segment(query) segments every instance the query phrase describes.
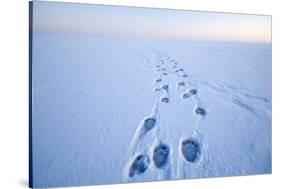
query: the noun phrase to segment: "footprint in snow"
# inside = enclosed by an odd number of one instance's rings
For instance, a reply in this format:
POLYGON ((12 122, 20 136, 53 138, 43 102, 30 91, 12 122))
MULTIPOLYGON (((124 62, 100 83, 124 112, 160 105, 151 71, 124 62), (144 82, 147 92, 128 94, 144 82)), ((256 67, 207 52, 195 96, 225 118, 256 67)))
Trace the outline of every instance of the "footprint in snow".
POLYGON ((185 82, 181 81, 177 83, 179 84, 177 85, 181 86, 185 86, 185 82))
POLYGON ((135 175, 139 175, 145 172, 147 169, 150 163, 150 159, 148 155, 138 155, 135 159, 130 167, 129 172, 129 177, 134 177, 135 175))
POLYGON ((163 89, 167 91, 169 89, 169 85, 166 84, 162 86, 163 89))
POLYGON ((169 103, 169 98, 167 97, 162 97, 161 100, 161 102, 168 103, 169 103))
POLYGON ((157 92, 161 91, 162 89, 159 87, 155 87, 153 90, 157 92))
POLYGON ((156 119, 154 118, 147 118, 144 120, 143 127, 146 131, 147 131, 151 130, 152 129, 152 127, 153 129, 156 124, 156 119))
POLYGON ((190 93, 183 93, 182 96, 182 98, 186 99, 192 96, 191 95, 190 93))
MULTIPOLYGON (((192 96, 192 95, 196 95, 197 93, 197 89, 192 89, 187 92, 185 92, 182 94, 182 98, 186 99, 192 96)), ((200 109, 199 111, 201 111, 200 109)))
POLYGON ((196 95, 197 93, 197 89, 192 89, 188 91, 190 92, 189 93, 192 95, 196 95))
POLYGON ((181 152, 185 160, 192 163, 196 162, 199 158, 201 154, 201 146, 196 140, 192 139, 187 139, 183 141, 182 140, 181 147, 181 152))
POLYGON ((206 114, 206 113, 205 109, 201 108, 202 107, 198 107, 195 109, 195 113, 199 115, 205 116, 206 114))
POLYGON ((162 81, 162 79, 160 78, 158 79, 156 79, 155 82, 158 83, 162 81))
POLYGON ((164 144, 163 145, 162 143, 155 147, 155 148, 153 152, 153 161, 156 167, 160 169, 165 167, 168 161, 168 160, 170 149, 168 145, 164 144))

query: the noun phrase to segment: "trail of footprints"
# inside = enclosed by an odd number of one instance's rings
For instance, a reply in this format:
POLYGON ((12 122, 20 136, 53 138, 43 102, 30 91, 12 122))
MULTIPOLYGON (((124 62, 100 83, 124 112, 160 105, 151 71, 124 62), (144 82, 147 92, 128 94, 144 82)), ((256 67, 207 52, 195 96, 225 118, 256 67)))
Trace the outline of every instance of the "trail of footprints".
MULTIPOLYGON (((170 94, 171 90, 176 88, 178 97, 183 101, 192 98, 195 103, 193 113, 198 118, 194 125, 194 129, 189 137, 179 139, 179 148, 173 150, 178 150, 178 172, 179 178, 186 178, 188 169, 190 171, 189 166, 199 163, 201 158, 204 157, 207 163, 208 159, 208 154, 204 150, 204 137, 200 128, 204 126, 204 120, 208 113, 202 104, 202 102, 198 94, 200 92, 197 87, 197 83, 208 87, 216 92, 227 93, 230 89, 232 94, 238 94, 235 96, 243 96, 250 99, 257 100, 267 103, 269 100, 265 98, 249 94, 242 91, 237 93, 236 89, 230 86, 220 86, 212 85, 208 83, 199 81, 180 67, 179 63, 162 52, 156 51, 154 52, 157 58, 157 59, 155 64, 151 64, 158 76, 154 81, 153 90, 157 95, 157 99, 150 115, 142 120, 136 132, 129 150, 130 152, 130 160, 126 166, 126 177, 133 179, 145 173, 149 169, 153 169, 160 173, 159 178, 162 179, 172 179, 171 162, 171 154, 173 149, 169 146, 169 142, 164 142, 160 139, 159 134, 161 130, 159 110, 160 106, 168 106, 171 101, 170 94), (155 138, 154 143, 149 146, 143 144, 145 138, 149 133, 155 138), (177 82, 175 84, 167 83, 167 77, 175 77, 177 82)), ((236 98, 232 98, 233 105, 250 112, 255 113, 255 110, 247 104, 236 98)), ((148 59, 146 56, 145 58, 146 62, 148 59)))
MULTIPOLYGON (((158 59, 157 63, 155 65, 155 69, 159 76, 154 82, 154 91, 159 93, 159 98, 156 99, 155 105, 150 116, 145 118, 144 119, 139 126, 135 134, 130 150, 131 151, 130 156, 131 162, 130 160, 127 166, 127 178, 134 178, 144 174, 146 170, 153 166, 158 172, 162 172, 160 179, 171 179, 171 166, 170 164, 171 148, 168 143, 165 143, 160 140, 158 132, 160 132, 160 125, 158 124, 159 112, 159 104, 170 104, 170 91, 172 88, 169 84, 165 83, 167 77, 170 75, 176 76, 178 79, 177 86, 179 91, 184 91, 179 93, 179 97, 183 100, 190 98, 197 95, 198 91, 196 87, 187 88, 188 84, 188 78, 193 76, 187 74, 183 68, 180 68, 178 62, 171 58, 161 52, 155 52, 158 59), (153 132, 154 134, 156 144, 151 146, 150 149, 139 149, 142 148, 146 148, 146 146, 142 144, 146 135, 153 132)), ((180 150, 183 160, 187 163, 196 163, 202 154, 202 144, 192 137, 190 138, 182 139, 180 150)), ((206 110, 202 107, 199 106, 200 99, 197 97, 197 102, 194 112, 195 115, 203 117, 207 114, 206 110)))

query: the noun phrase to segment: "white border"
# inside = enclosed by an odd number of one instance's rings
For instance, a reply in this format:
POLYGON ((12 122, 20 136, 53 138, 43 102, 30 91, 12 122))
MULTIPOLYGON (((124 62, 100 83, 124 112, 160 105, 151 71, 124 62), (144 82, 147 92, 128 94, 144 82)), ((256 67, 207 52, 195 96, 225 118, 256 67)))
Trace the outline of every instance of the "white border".
MULTIPOLYGON (((0 2, 0 45, 1 49, 0 58, 0 96, 0 141, 0 188, 26 188, 28 176, 28 0, 4 0, 0 2)), ((281 116, 279 115, 280 99, 281 96, 280 89, 281 53, 281 15, 280 6, 277 1, 271 0, 253 0, 251 1, 241 0, 158 0, 58 0, 65 2, 73 2, 118 5, 164 8, 226 12, 273 15, 273 175, 249 176, 220 178, 174 181, 168 181, 132 184, 126 184, 83 187, 81 188, 97 188, 101 189, 110 188, 114 189, 123 188, 137 189, 144 188, 158 188, 169 189, 174 187, 179 188, 213 188, 217 189, 222 188, 272 188, 280 183, 280 166, 281 159, 280 152, 281 116)))

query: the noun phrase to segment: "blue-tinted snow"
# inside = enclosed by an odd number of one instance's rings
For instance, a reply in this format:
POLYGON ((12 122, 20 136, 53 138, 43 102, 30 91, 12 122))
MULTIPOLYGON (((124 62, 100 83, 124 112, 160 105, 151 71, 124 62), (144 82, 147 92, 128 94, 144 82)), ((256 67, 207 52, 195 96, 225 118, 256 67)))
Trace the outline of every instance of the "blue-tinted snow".
POLYGON ((271 167, 271 45, 257 44, 178 41, 86 36, 71 35, 65 36, 46 34, 34 34, 33 71, 33 159, 34 187, 43 187, 115 183, 159 180, 270 173, 271 167), (142 173, 129 177, 130 166, 139 153, 153 160, 153 150, 161 143, 169 145, 169 161, 165 160, 165 169, 158 169, 151 161, 142 173), (185 160, 181 145, 183 140, 194 138, 200 145, 200 158, 192 163, 185 160), (144 119, 151 117, 157 120, 149 130, 143 130, 144 119), (203 116, 194 114, 196 107, 202 107, 208 113, 203 116), (191 96, 188 92, 193 89, 197 89, 197 94, 191 96), (160 102, 162 97, 169 98, 169 103, 160 102), (176 84, 181 81, 185 81, 184 87, 176 84), (186 93, 189 98, 182 98, 186 93), (162 82, 154 82, 160 78, 162 82), (168 85, 168 89, 160 88, 168 85), (154 91, 155 87, 160 90, 154 91))

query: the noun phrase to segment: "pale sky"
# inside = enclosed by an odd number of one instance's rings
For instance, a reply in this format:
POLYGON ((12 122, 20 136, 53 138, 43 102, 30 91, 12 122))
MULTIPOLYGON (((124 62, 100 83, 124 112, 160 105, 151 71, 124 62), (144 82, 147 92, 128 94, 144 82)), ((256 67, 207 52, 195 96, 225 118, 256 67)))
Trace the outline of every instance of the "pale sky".
POLYGON ((53 2, 35 1, 33 7, 33 24, 34 32, 43 32, 81 34, 85 34, 125 36, 156 37, 172 39, 206 40, 223 41, 253 42, 264 43, 271 43, 271 17, 262 15, 252 15, 206 12, 158 9, 128 7, 97 5, 72 3, 59 3, 53 2))

